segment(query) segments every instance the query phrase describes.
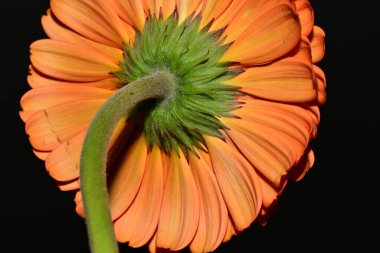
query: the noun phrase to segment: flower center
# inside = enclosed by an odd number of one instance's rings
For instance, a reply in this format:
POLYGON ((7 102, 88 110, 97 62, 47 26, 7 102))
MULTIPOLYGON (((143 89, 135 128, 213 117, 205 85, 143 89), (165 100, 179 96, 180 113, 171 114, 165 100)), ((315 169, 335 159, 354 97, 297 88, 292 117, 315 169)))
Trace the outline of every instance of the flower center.
POLYGON ((125 62, 121 63, 122 71, 113 73, 122 80, 122 86, 137 80, 158 71, 166 71, 172 76, 176 89, 163 100, 148 100, 138 105, 129 115, 130 120, 140 122, 139 126, 144 131, 149 147, 155 143, 167 153, 174 149, 178 152, 180 148, 187 155, 189 151, 194 152, 194 147, 202 149, 204 145, 203 134, 223 138, 220 130, 226 128, 218 117, 233 117, 231 111, 237 108, 236 97, 238 93, 236 87, 223 83, 242 72, 238 68, 230 68, 233 63, 220 63, 219 60, 228 48, 220 38, 222 30, 210 32, 208 27, 200 29, 200 16, 190 17, 179 25, 176 12, 166 20, 153 16, 148 19, 142 32, 137 32, 134 45, 125 45, 124 52, 125 62))

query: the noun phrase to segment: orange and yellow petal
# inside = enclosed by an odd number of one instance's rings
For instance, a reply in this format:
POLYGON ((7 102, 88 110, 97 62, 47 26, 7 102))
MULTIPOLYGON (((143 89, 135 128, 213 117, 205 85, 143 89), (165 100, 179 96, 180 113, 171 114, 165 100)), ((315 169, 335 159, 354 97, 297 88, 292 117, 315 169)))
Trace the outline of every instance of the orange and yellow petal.
POLYGON ((116 237, 119 242, 129 242, 129 245, 133 247, 141 247, 149 242, 156 230, 159 219, 164 187, 163 178, 164 175, 162 166, 161 151, 156 145, 153 145, 152 149, 148 154, 146 160, 146 166, 140 189, 139 190, 133 202, 126 212, 124 213, 116 220, 114 225, 116 237))
POLYGON ((115 219, 119 217, 129 208, 136 196, 141 185, 146 166, 146 162, 148 150, 144 135, 141 134, 126 151, 120 154, 120 161, 113 165, 116 167, 114 173, 110 176, 109 189, 109 200, 112 218, 115 219))
POLYGON ((316 138, 318 130, 317 128, 319 124, 320 120, 320 111, 317 103, 314 103, 310 105, 304 105, 303 109, 308 113, 311 119, 311 127, 310 140, 316 138))
POLYGON ((301 32, 303 36, 308 36, 311 32, 313 30, 314 20, 314 14, 311 6, 309 2, 310 1, 295 1, 296 6, 296 10, 298 14, 300 20, 301 26, 301 32))
POLYGON ((122 48, 122 43, 129 43, 130 38, 127 30, 115 12, 106 1, 94 0, 79 0, 75 1, 67 0, 51 0, 51 7, 54 14, 61 22, 71 29, 85 37, 99 43, 114 47, 122 48))
MULTIPOLYGON (((79 169, 81 152, 84 139, 87 129, 85 129, 79 133, 61 144, 56 148, 50 152, 46 159, 45 164, 46 168, 49 173, 55 180, 59 181, 60 188, 71 190, 75 189, 78 184, 77 182, 73 182, 72 180, 76 180, 79 176, 79 169)), ((116 126, 109 143, 109 149, 111 149, 119 137, 123 130, 126 126, 126 120, 124 116, 116 126)))
POLYGON ((107 56, 93 49, 58 41, 45 39, 34 42, 31 46, 31 62, 36 69, 42 73, 51 77, 68 81, 86 82, 97 81, 107 78, 112 77, 111 72, 118 71, 120 67, 107 56))
POLYGON ((236 230, 234 228, 233 221, 232 223, 231 218, 229 218, 227 224, 227 229, 224 237, 223 242, 225 242, 229 241, 232 237, 233 236, 237 234, 236 230))
POLYGON ((139 0, 106 0, 107 4, 111 5, 116 13, 125 21, 130 25, 136 28, 140 31, 142 31, 145 23, 146 17, 144 10, 144 8, 143 1, 139 0))
MULTIPOLYGON (((175 0, 162 0, 157 2, 162 2, 162 4, 160 4, 162 6, 162 8, 163 18, 166 19, 171 15, 172 15, 175 10, 176 6, 176 4, 175 0)), ((157 3, 156 6, 159 5, 157 3)))
POLYGON ((286 171, 289 166, 295 159, 294 151, 292 151, 287 143, 283 141, 281 149, 280 148, 271 146, 271 142, 267 142, 269 137, 278 138, 278 132, 277 136, 268 131, 266 132, 262 131, 263 129, 256 127, 256 131, 250 129, 251 125, 240 121, 227 122, 228 126, 232 128, 232 131, 227 132, 229 136, 236 145, 241 153, 245 156, 249 162, 253 165, 254 169, 262 175, 275 186, 279 187, 283 184, 283 180, 287 173, 286 171), (288 154, 284 154, 282 150, 286 148, 290 150, 288 154), (286 157, 286 161, 280 161, 279 155, 281 158, 286 157), (261 135, 255 135, 257 131, 261 131, 261 135))
POLYGON ((49 151, 54 149, 74 136, 87 128, 96 112, 105 101, 105 99, 98 99, 94 100, 84 100, 74 101, 49 107, 41 111, 36 112, 29 117, 26 123, 26 132, 29 136, 29 140, 34 148, 41 151, 49 151))
POLYGON ((303 109, 297 106, 282 104, 251 99, 245 99, 243 107, 234 113, 241 119, 232 119, 224 118, 223 120, 230 129, 227 133, 237 146, 258 172, 270 182, 277 187, 281 187, 288 170, 300 159, 309 141, 312 125, 312 120, 309 114, 303 109))
POLYGON ((302 36, 301 39, 295 48, 292 49, 285 57, 278 61, 285 61, 290 60, 290 61, 294 60, 294 58, 300 61, 302 61, 309 66, 312 66, 311 59, 312 58, 311 53, 311 49, 309 39, 306 37, 302 36))
POLYGON ((284 55, 294 48, 298 43, 300 39, 301 28, 296 15, 292 9, 287 5, 282 4, 268 11, 264 14, 254 20, 250 26, 240 35, 223 56, 221 59, 222 62, 238 62, 244 65, 258 65, 268 63, 284 55))
POLYGON ((304 154, 300 160, 289 172, 289 178, 294 181, 300 181, 306 174, 313 165, 315 160, 315 158, 313 150, 311 148, 307 148, 307 149, 304 154))
POLYGON ((326 91, 325 93, 326 87, 326 78, 324 73, 323 70, 316 65, 313 65, 313 68, 317 82, 318 90, 318 103, 320 104, 324 104, 326 101, 326 91))
POLYGON ((154 15, 158 18, 161 13, 164 20, 165 20, 171 15, 172 15, 175 10, 176 6, 176 4, 175 0, 143 0, 145 13, 146 13, 146 16, 156 14, 154 15))
POLYGON ((248 121, 260 119, 258 120, 268 127, 271 127, 280 131, 292 138, 299 144, 305 147, 307 146, 310 138, 311 129, 313 126, 313 120, 309 111, 299 106, 292 104, 270 102, 268 101, 253 99, 247 97, 241 100, 246 104, 239 110, 235 113, 248 121), (259 112, 252 115, 252 111, 255 111, 259 112))
POLYGON ((91 87, 83 87, 79 85, 59 85, 50 85, 32 89, 23 95, 20 103, 23 110, 19 113, 24 122, 28 120, 30 116, 39 111, 41 111, 47 108, 71 102, 87 100, 95 100, 99 99, 104 101, 110 97, 113 92, 109 90, 91 87))
POLYGON ((278 61, 266 66, 259 66, 246 69, 245 72, 232 79, 228 80, 226 83, 239 87, 241 92, 263 99, 294 103, 307 102, 315 100, 317 96, 317 91, 314 85, 313 78, 312 69, 303 61, 294 58, 286 61, 278 61))
POLYGON ((119 48, 114 47, 105 45, 94 41, 87 38, 65 27, 54 19, 52 15, 50 9, 45 17, 44 15, 41 20, 44 30, 49 37, 50 38, 57 41, 65 42, 81 46, 86 48, 88 47, 93 49, 107 56, 116 64, 122 61, 123 57, 123 51, 119 48))
MULTIPOLYGON (((216 19, 212 22, 212 24, 210 28, 211 31, 223 29, 228 30, 231 32, 229 26, 232 25, 232 21, 235 16, 239 13, 242 17, 244 15, 242 10, 241 9, 246 4, 247 0, 243 0, 239 1, 232 1, 225 11, 216 19)), ((229 42, 233 41, 232 34, 229 39, 229 42)))
POLYGON ((48 156, 50 153, 50 151, 41 151, 33 149, 33 153, 41 160, 45 161, 48 156))
POLYGON ((254 22, 261 16, 270 10, 281 4, 287 5, 293 10, 295 10, 295 6, 292 0, 245 0, 241 1, 233 1, 227 10, 217 19, 213 23, 210 30, 221 29, 226 28, 222 36, 222 37, 226 36, 224 43, 230 43, 236 41, 239 36, 254 22))
POLYGON ((200 28, 202 28, 208 24, 210 22, 217 19, 220 15, 224 13, 226 9, 230 6, 233 1, 234 0, 205 0, 207 1, 203 1, 202 11, 201 16, 202 14, 202 19, 200 24, 200 28))
POLYGON ((175 0, 178 14, 179 23, 182 23, 187 17, 196 12, 199 6, 202 6, 202 1, 200 0, 175 0))
POLYGON ((200 199, 200 214, 198 228, 193 240, 190 245, 190 250, 193 252, 213 252, 222 242, 226 233, 228 218, 228 212, 225 203, 215 176, 212 169, 203 157, 205 155, 197 157, 193 154, 190 153, 189 164, 197 185, 200 199))
POLYGON ((313 30, 309 37, 311 46, 312 56, 313 63, 317 63, 323 59, 325 52, 325 44, 324 40, 325 36, 325 32, 319 27, 314 25, 313 30))
POLYGON ((78 178, 79 176, 80 157, 83 143, 85 137, 86 131, 81 131, 80 133, 59 145, 55 150, 50 153, 45 162, 46 168, 51 177, 58 181, 64 182, 73 180, 78 178))
POLYGON ((78 191, 75 196, 74 201, 76 205, 76 209, 75 209, 78 215, 82 216, 80 217, 85 217, 85 215, 83 205, 82 195, 80 191, 78 191))
POLYGON ((79 178, 78 179, 74 179, 70 181, 62 182, 60 182, 56 181, 57 187, 62 191, 72 191, 80 189, 80 185, 79 178))
POLYGON ((168 174, 164 192, 159 224, 157 230, 156 246, 159 248, 169 249, 174 251, 179 250, 187 246, 193 239, 197 230, 199 221, 200 210, 199 195, 194 177, 187 161, 183 153, 178 154, 172 151, 170 155, 170 161, 168 174))
POLYGON ((259 181, 255 171, 251 164, 246 160, 240 152, 231 145, 215 137, 205 137, 206 142, 212 164, 214 172, 227 207, 235 229, 239 231, 243 230, 248 227, 255 219, 260 211, 262 202, 262 194, 259 181))
POLYGON ((32 67, 30 67, 30 73, 27 78, 27 80, 29 84, 32 88, 37 88, 42 86, 57 85, 76 85, 92 87, 96 87, 110 90, 114 90, 119 88, 120 86, 120 82, 122 81, 116 77, 107 77, 107 78, 96 81, 85 82, 81 82, 77 81, 77 82, 64 81, 52 78, 40 73, 32 67))
POLYGON ((150 242, 148 248, 149 246, 149 252, 152 253, 178 253, 182 252, 181 250, 175 251, 167 249, 159 248, 156 246, 156 236, 154 236, 150 242))
POLYGON ((265 177, 258 174, 258 176, 260 183, 261 188, 263 197, 262 208, 263 209, 265 210, 270 208, 277 199, 278 197, 281 193, 284 188, 286 179, 285 180, 283 184, 279 187, 278 187, 274 185, 265 178, 265 177))
POLYGON ((154 15, 153 14, 157 17, 159 17, 160 10, 163 6, 162 0, 142 0, 145 13, 146 16, 150 15, 154 15))

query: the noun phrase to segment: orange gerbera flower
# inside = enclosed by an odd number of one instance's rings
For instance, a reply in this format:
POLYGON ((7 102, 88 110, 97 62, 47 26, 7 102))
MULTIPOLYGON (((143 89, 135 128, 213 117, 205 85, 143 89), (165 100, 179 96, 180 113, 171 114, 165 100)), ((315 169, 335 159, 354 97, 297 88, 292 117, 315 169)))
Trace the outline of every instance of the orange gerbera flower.
POLYGON ((31 65, 28 81, 32 89, 21 98, 21 117, 26 124, 26 130, 36 155, 46 162, 46 168, 62 191, 76 190, 77 213, 84 215, 79 180, 80 172, 79 168, 82 145, 88 128, 95 114, 110 96, 121 88, 158 70, 170 72, 177 87, 174 94, 166 101, 151 100, 139 105, 119 121, 109 143, 109 157, 107 167, 110 208, 117 240, 138 248, 147 244, 152 252, 159 248, 179 250, 189 246, 192 252, 210 252, 255 221, 265 224, 273 206, 288 180, 300 180, 314 163, 314 155, 308 145, 315 136, 320 118, 318 104, 325 103, 325 77, 323 71, 315 65, 324 55, 324 31, 314 25, 313 12, 308 0, 142 0, 51 0, 51 8, 42 19, 42 25, 49 38, 36 41, 31 46, 31 65))

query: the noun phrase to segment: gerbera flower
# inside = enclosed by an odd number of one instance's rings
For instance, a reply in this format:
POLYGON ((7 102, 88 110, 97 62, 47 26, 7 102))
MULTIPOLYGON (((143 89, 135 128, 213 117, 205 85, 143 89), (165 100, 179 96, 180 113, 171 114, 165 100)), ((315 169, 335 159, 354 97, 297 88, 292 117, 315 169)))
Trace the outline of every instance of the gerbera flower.
POLYGON ((84 215, 79 179, 81 150, 89 126, 99 108, 119 89, 164 72, 174 85, 174 89, 162 99, 149 99, 139 103, 118 122, 108 145, 107 179, 109 191, 109 204, 117 240, 136 248, 149 244, 150 252, 160 248, 179 250, 189 246, 192 252, 210 252, 256 221, 265 225, 288 180, 300 180, 314 163, 314 155, 308 144, 315 137, 320 119, 318 105, 325 102, 325 79, 323 71, 315 65, 324 55, 324 31, 314 25, 313 12, 308 0, 163 0, 51 0, 51 8, 42 19, 42 25, 49 38, 36 41, 31 46, 31 63, 28 81, 32 89, 21 98, 22 109, 20 113, 35 154, 46 163, 46 168, 62 191, 76 191, 77 214, 84 215))

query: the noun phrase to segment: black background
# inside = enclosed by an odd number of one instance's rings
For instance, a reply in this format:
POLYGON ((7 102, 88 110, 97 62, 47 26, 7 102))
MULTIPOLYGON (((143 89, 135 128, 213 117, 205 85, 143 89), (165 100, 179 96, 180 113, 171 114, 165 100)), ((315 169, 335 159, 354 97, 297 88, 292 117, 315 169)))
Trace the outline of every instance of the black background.
MULTIPOLYGON (((378 120, 379 112, 379 26, 377 10, 369 1, 313 1, 314 6, 316 23, 326 30, 327 53, 320 65, 327 75, 327 104, 321 108, 322 116, 318 137, 312 144, 316 154, 316 164, 301 182, 288 184, 277 211, 266 227, 253 226, 219 247, 218 252, 380 252, 379 240, 379 193, 380 179, 378 175, 380 157, 378 143, 379 125, 378 120)), ((69 193, 60 191, 45 171, 43 162, 34 157, 24 129, 24 125, 18 115, 20 98, 29 88, 25 80, 28 72, 30 42, 45 37, 40 24, 40 18, 48 8, 49 0, 34 0, 30 1, 2 1, 0 50, 1 72, 1 133, 0 210, 1 248, 10 250, 3 252, 80 253, 89 252, 84 221, 75 214, 73 196, 69 193)), ((146 248, 136 250, 123 246, 121 252, 147 252, 146 248)))

